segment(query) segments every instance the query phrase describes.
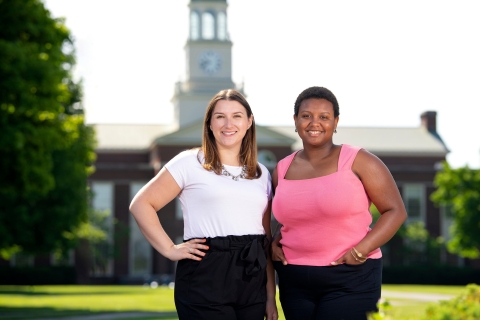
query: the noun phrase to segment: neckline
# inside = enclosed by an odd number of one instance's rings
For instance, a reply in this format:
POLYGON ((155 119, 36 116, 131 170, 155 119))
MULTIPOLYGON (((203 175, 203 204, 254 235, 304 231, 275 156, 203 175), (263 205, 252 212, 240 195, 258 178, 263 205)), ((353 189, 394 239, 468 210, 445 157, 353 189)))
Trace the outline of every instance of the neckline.
POLYGON ((243 166, 235 166, 224 164, 222 162, 222 165, 226 167, 237 168, 243 168, 243 166))
POLYGON ((283 180, 288 181, 303 181, 316 179, 331 176, 340 172, 339 167, 340 162, 342 158, 342 155, 344 148, 343 149, 344 144, 340 144, 340 149, 339 156, 337 162, 337 169, 336 171, 326 175, 311 178, 303 179, 285 179, 286 174, 288 171, 293 161, 297 155, 300 151, 304 150, 305 149, 301 149, 295 152, 290 161, 287 167, 283 176, 283 180))
MULTIPOLYGON (((202 150, 199 148, 195 150, 193 150, 197 152, 197 158, 201 158, 198 160, 201 160, 201 163, 204 163, 205 161, 205 157, 202 150)), ((243 166, 235 166, 229 165, 222 163, 221 164, 221 165, 232 168, 243 168, 243 166)))

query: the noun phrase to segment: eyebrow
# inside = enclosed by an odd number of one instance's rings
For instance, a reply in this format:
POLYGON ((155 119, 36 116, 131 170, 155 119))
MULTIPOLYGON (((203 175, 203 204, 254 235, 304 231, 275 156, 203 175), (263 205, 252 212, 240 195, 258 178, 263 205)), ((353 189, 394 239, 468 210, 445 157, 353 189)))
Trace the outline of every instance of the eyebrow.
MULTIPOLYGON (((243 112, 239 111, 235 112, 232 114, 245 114, 243 112)), ((214 112, 213 114, 215 115, 216 114, 225 114, 222 112, 214 112)))
MULTIPOLYGON (((311 113, 311 111, 307 110, 303 110, 299 112, 301 113, 306 112, 311 113)), ((323 112, 320 113, 322 114, 331 114, 331 112, 327 111, 323 112)))

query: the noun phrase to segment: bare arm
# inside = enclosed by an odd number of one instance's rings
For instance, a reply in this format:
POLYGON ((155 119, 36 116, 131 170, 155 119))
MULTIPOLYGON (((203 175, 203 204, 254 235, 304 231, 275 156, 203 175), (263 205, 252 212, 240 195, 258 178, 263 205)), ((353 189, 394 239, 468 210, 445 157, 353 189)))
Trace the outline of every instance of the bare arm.
POLYGON ((359 252, 367 254, 383 245, 391 239, 407 218, 405 207, 397 186, 390 172, 384 163, 378 158, 372 154, 364 150, 360 150, 354 163, 352 169, 360 178, 368 195, 379 211, 381 215, 372 230, 356 247, 359 252))
POLYGON ((152 246, 160 253, 164 256, 173 261, 189 258, 195 260, 201 260, 200 256, 204 256, 205 253, 197 249, 208 249, 208 247, 199 243, 206 241, 203 239, 196 239, 177 245, 174 244, 164 230, 161 224, 156 212, 162 208, 179 194, 181 190, 177 183, 167 169, 162 168, 159 173, 140 190, 133 199, 130 205, 130 209, 141 231, 152 246))
MULTIPOLYGON (((407 215, 401 196, 394 180, 390 172, 384 163, 378 158, 372 154, 364 150, 360 150, 352 166, 352 170, 360 179, 368 195, 379 211, 381 215, 373 228, 355 247, 364 256, 383 245, 391 239, 406 219, 407 215)), ((340 259, 335 262, 337 264, 344 262, 348 264, 358 264, 349 251, 340 259)))
MULTIPOLYGON (((280 229, 280 224, 277 229, 278 231, 278 235, 277 232, 273 235, 274 237, 271 247, 272 247, 272 260, 275 261, 281 261, 284 266, 288 264, 283 252, 282 248, 279 242, 282 238, 281 232, 279 231, 280 229)), ((273 192, 275 195, 275 191, 278 184, 278 177, 277 168, 275 168, 272 175, 273 192)))
MULTIPOLYGON (((275 297, 276 293, 275 274, 269 253, 267 259, 267 282, 266 286, 267 294, 266 319, 269 320, 274 320, 278 319, 278 313, 276 305, 276 301, 275 297)), ((271 201, 269 201, 268 206, 264 214, 262 223, 265 231, 266 232, 266 236, 269 242, 272 240, 271 231, 271 201)))

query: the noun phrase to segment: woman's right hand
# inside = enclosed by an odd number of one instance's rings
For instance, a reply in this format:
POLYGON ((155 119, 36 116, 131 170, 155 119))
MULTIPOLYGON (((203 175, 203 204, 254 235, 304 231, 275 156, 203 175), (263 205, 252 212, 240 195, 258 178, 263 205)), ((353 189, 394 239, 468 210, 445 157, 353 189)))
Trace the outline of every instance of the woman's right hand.
POLYGON ((286 258, 285 258, 283 250, 279 242, 280 242, 281 238, 282 238, 280 234, 279 236, 274 239, 271 246, 272 248, 272 261, 281 261, 283 265, 287 265, 288 264, 286 258))
POLYGON ((206 239, 192 239, 185 242, 177 245, 174 245, 165 253, 165 257, 173 261, 176 261, 184 259, 190 259, 200 261, 207 254, 199 249, 206 250, 210 248, 202 243, 206 242, 206 239))

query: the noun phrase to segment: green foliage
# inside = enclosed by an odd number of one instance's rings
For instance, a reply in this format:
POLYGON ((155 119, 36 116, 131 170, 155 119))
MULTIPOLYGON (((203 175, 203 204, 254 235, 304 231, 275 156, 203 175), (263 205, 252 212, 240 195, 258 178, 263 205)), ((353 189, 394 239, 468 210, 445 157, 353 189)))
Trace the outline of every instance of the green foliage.
POLYGON ((87 176, 92 171, 94 136, 92 129, 84 124, 83 111, 80 104, 81 85, 73 80, 71 72, 74 65, 73 41, 63 19, 53 19, 40 0, 2 0, 0 4, 0 176, 0 252, 4 258, 19 250, 29 253, 51 252, 57 249, 64 251, 74 246, 75 240, 64 236, 87 220, 87 176))
POLYGON ((444 239, 440 237, 435 238, 430 235, 423 222, 418 221, 418 222, 409 223, 404 228, 402 234, 404 246, 404 254, 407 262, 411 265, 419 264, 422 265, 435 265, 440 263, 440 255, 441 251, 444 247, 444 239))
POLYGON ((87 222, 83 222, 71 233, 66 235, 67 237, 84 239, 88 240, 91 245, 103 243, 107 240, 107 235, 110 231, 108 228, 108 223, 107 218, 111 215, 110 211, 106 210, 102 211, 96 210, 92 210, 89 213, 89 218, 87 222))
MULTIPOLYGON (((79 317, 80 315, 91 316, 85 318, 106 318, 105 313, 134 312, 166 312, 162 314, 145 316, 133 316, 129 319, 177 319, 175 310, 174 297, 174 290, 166 286, 160 286, 155 289, 142 286, 124 286, 120 285, 110 286, 83 286, 79 285, 63 286, 0 286, 0 313, 3 319, 43 319, 79 317)), ((121 313, 117 316, 112 314, 108 319, 125 319, 121 313)))
POLYGON ((381 214, 380 213, 374 204, 371 204, 370 209, 370 211, 372 215, 372 223, 371 228, 376 223, 379 218, 381 214))
POLYGON ((108 263, 110 259, 114 256, 113 247, 110 240, 108 239, 108 235, 114 234, 110 226, 109 219, 112 213, 108 210, 101 211, 97 210, 91 210, 89 213, 89 219, 88 223, 84 223, 77 231, 78 236, 89 241, 89 246, 91 263, 90 265, 92 273, 102 271, 103 274, 106 274, 108 263))
POLYGON ((392 318, 389 316, 390 310, 391 312, 392 307, 389 301, 387 300, 382 300, 378 302, 377 306, 379 311, 377 312, 373 312, 368 314, 367 317, 368 320, 387 320, 392 318))
MULTIPOLYGON (((416 222, 406 223, 402 225, 390 241, 385 244, 382 248, 386 257, 392 258, 389 254, 394 255, 397 260, 397 264, 406 265, 432 265, 439 264, 441 251, 444 247, 444 239, 440 237, 435 238, 430 235, 423 222, 418 221, 416 222)), ((380 217, 380 214, 377 209, 372 203, 370 210, 373 219, 372 228, 380 217)))
POLYGON ((450 230, 452 237, 448 244, 448 248, 450 252, 459 254, 468 258, 476 258, 480 257, 480 188, 480 170, 469 169, 468 166, 461 168, 453 169, 445 162, 441 171, 438 172, 435 178, 435 183, 438 188, 432 195, 432 200, 439 205, 444 206, 450 210, 453 217, 453 224, 450 230))
POLYGON ((480 319, 480 286, 471 283, 467 288, 466 292, 453 299, 446 301, 442 301, 437 304, 428 307, 426 313, 427 314, 425 319, 434 320, 471 320, 480 319))

